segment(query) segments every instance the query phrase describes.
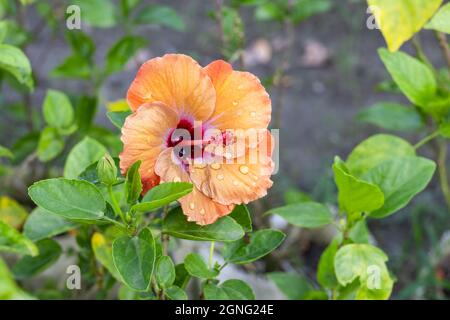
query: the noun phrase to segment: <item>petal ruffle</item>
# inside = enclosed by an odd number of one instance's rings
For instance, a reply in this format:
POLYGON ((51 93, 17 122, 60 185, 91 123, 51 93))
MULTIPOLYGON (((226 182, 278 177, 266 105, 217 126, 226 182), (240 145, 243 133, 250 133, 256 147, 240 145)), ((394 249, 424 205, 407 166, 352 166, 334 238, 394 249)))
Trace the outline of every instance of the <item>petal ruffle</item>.
POLYGON ((143 184, 143 191, 144 193, 159 183, 159 178, 154 171, 154 167, 159 154, 164 150, 166 136, 171 129, 176 127, 179 120, 178 115, 169 108, 159 103, 147 104, 142 106, 133 114, 127 118, 122 129, 122 134, 121 139, 124 145, 123 151, 120 155, 120 165, 121 171, 124 175, 130 166, 137 161, 141 159, 140 173, 143 184))
POLYGON ((167 54, 162 57, 152 59, 143 64, 139 70, 135 79, 128 90, 127 99, 131 109, 135 111, 144 103, 154 102, 158 101, 177 111, 178 114, 183 113, 192 116, 197 120, 207 120, 213 112, 216 100, 214 88, 210 79, 195 60, 185 55, 179 54, 167 54))
MULTIPOLYGON (((214 223, 217 219, 230 213, 233 209, 235 205, 222 205, 214 201, 210 198, 206 196, 194 186, 193 191, 189 194, 179 199, 181 205, 184 213, 188 218, 188 221, 193 221, 200 225, 206 225, 214 223)), ((158 158, 155 169, 156 174, 160 176, 162 182, 175 182, 180 181, 193 183, 192 182, 187 172, 183 170, 182 165, 177 158, 173 156, 173 148, 165 149, 158 158)))
POLYGON ((196 187, 205 195, 224 205, 248 203, 266 195, 268 189, 274 184, 270 179, 274 169, 274 163, 271 157, 273 149, 273 139, 269 132, 265 131, 261 138, 260 142, 256 148, 248 148, 245 156, 230 160, 226 163, 216 163, 205 165, 191 165, 189 168, 189 174, 196 187))
POLYGON ((214 112, 211 117, 211 123, 217 128, 222 130, 229 129, 266 129, 271 119, 271 101, 269 96, 257 77, 250 73, 246 72, 234 71, 229 63, 221 60, 216 60, 204 68, 207 74, 211 79, 216 91, 216 103, 214 112))

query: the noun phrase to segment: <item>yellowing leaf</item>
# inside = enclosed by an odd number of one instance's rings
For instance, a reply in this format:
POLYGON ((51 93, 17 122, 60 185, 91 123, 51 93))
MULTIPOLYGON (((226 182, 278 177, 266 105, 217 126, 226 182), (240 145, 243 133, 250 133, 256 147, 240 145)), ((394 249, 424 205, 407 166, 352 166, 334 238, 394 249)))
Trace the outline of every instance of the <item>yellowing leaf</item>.
POLYGON ((20 228, 28 215, 27 211, 19 204, 15 200, 10 198, 6 196, 2 196, 0 199, 0 220, 8 224, 16 229, 20 228))
POLYGON ((121 99, 113 102, 108 103, 107 106, 108 111, 113 112, 129 111, 130 110, 127 102, 125 99, 121 99))
POLYGON ((402 44, 412 38, 427 22, 435 13, 442 3, 442 0, 368 0, 368 4, 372 12, 375 16, 378 25, 387 43, 389 50, 393 52, 398 50, 402 44))
POLYGON ((91 241, 91 245, 94 252, 96 258, 117 280, 121 281, 121 278, 113 262, 112 253, 112 243, 111 239, 105 238, 105 236, 98 232, 93 234, 91 241))

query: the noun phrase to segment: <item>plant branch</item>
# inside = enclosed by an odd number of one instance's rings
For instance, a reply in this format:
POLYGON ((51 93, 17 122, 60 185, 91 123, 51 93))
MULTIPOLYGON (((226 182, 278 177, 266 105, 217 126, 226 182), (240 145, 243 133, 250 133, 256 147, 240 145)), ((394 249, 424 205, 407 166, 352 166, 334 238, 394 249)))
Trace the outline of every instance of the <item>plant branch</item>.
POLYGON ((214 252, 215 241, 212 241, 210 247, 209 260, 208 265, 209 269, 212 269, 212 265, 214 252))
POLYGON ((414 149, 418 149, 424 145, 438 136, 439 136, 439 131, 435 131, 421 140, 416 144, 414 145, 414 149))
MULTIPOLYGON (((163 251, 163 255, 167 255, 168 253, 169 240, 170 240, 169 236, 165 234, 161 231, 161 240, 163 251)), ((168 206, 166 205, 163 210, 162 217, 162 221, 167 216, 168 212, 168 206)))
POLYGON ((438 159, 437 163, 440 183, 441 189, 444 196, 444 198, 449 209, 450 209, 450 190, 447 171, 446 165, 447 151, 447 144, 444 142, 440 141, 438 144, 438 159))
POLYGON ((445 34, 441 32, 436 32, 435 34, 443 53, 444 58, 447 64, 450 73, 450 48, 448 44, 447 39, 445 34))
POLYGON ((127 226, 127 222, 124 214, 121 209, 113 192, 112 187, 111 185, 108 185, 107 190, 108 188, 108 193, 112 203, 111 203, 115 214, 121 218, 124 224, 125 223, 127 226))

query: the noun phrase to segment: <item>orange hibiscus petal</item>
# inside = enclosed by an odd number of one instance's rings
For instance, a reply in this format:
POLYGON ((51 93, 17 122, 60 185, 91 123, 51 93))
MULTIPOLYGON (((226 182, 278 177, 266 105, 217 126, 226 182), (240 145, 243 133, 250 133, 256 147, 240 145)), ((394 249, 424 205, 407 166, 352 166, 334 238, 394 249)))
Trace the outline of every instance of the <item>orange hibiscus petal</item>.
MULTIPOLYGON (((214 223, 217 219, 230 213, 233 209, 235 205, 222 205, 214 201, 210 198, 206 196, 194 186, 193 191, 189 194, 179 199, 181 205, 184 213, 188 218, 188 221, 193 221, 200 225, 206 225, 214 223)), ((181 164, 178 159, 173 156, 173 148, 165 149, 158 158, 155 168, 155 172, 161 177, 161 182, 175 182, 180 181, 192 183, 188 173, 183 170, 181 164)))
POLYGON ((258 78, 252 74, 247 72, 234 71, 229 63, 221 60, 216 60, 204 68, 207 74, 211 79, 216 91, 216 104, 214 112, 211 117, 213 126, 223 130, 228 129, 266 129, 271 119, 271 101, 268 94, 258 78))
POLYGON ((120 155, 120 165, 121 171, 124 175, 130 166, 137 161, 141 159, 140 173, 143 184, 144 193, 159 183, 159 177, 155 174, 154 169, 155 164, 158 157, 165 147, 165 141, 167 133, 173 128, 176 128, 179 119, 177 114, 169 108, 159 103, 147 104, 142 106, 133 114, 127 118, 122 128, 122 134, 121 139, 124 145, 123 151, 120 155))
POLYGON ((205 165, 196 165, 195 163, 189 167, 189 174, 196 187, 205 195, 224 205, 248 203, 266 195, 268 190, 273 184, 270 177, 274 169, 274 163, 271 157, 273 146, 272 136, 267 131, 256 148, 248 148, 245 156, 237 158, 222 164, 216 163, 205 165))
POLYGON ((184 113, 192 116, 198 120, 207 120, 214 110, 216 98, 214 88, 210 79, 195 60, 185 55, 177 54, 168 54, 161 57, 152 59, 143 64, 139 70, 135 79, 128 90, 127 99, 131 109, 135 112, 142 104, 157 101, 161 102, 180 113, 184 113))

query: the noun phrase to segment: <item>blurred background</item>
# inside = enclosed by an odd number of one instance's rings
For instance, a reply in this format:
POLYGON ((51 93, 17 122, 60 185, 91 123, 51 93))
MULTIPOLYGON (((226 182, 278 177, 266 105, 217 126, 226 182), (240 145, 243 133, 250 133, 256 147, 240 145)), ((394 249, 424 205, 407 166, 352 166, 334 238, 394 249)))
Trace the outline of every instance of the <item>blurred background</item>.
MULTIPOLYGON (((378 29, 371 29, 371 18, 364 0, 261 1, 253 0, 189 0, 141 1, 128 16, 138 23, 131 24, 123 20, 119 1, 39 1, 27 7, 15 6, 13 1, 1 0, 4 11, 1 15, 15 34, 7 41, 21 47, 30 59, 35 80, 35 89, 32 94, 19 89, 12 81, 4 78, 0 85, 0 143, 20 155, 13 160, 14 171, 3 170, 0 180, 0 194, 12 197, 26 207, 33 206, 26 194, 27 186, 41 178, 61 174, 64 156, 42 165, 32 156, 42 125, 41 106, 48 88, 64 91, 79 105, 87 95, 98 97, 94 128, 88 133, 119 152, 118 132, 105 115, 111 104, 124 98, 139 65, 148 59, 168 53, 185 53, 205 65, 216 59, 224 59, 232 62, 235 68, 252 72, 261 79, 271 96, 273 107, 272 128, 280 128, 280 170, 274 178, 275 182, 267 197, 253 204, 251 208, 255 223, 262 226, 270 224, 288 231, 286 243, 266 262, 265 271, 298 270, 313 280, 320 255, 333 236, 333 230, 306 231, 289 227, 277 219, 268 220, 261 215, 269 208, 297 201, 307 197, 335 205, 336 194, 331 167, 335 155, 345 158, 356 144, 373 134, 384 131, 363 121, 359 112, 380 101, 408 102, 399 95, 377 54, 377 49, 386 45, 378 29), (81 30, 92 38, 96 48, 93 54, 94 65, 104 66, 106 53, 123 35, 141 36, 146 44, 136 46, 133 56, 120 70, 99 81, 82 74, 84 64, 78 60, 71 64, 66 61, 73 53, 65 21, 66 9, 69 4, 79 4, 81 8, 81 30), (148 5, 161 6, 158 11, 140 10, 148 5)), ((450 223, 449 214, 437 184, 434 180, 432 185, 401 212, 382 221, 370 220, 369 225, 373 239, 390 257, 389 266, 398 279, 393 297, 398 299, 423 298, 429 299, 446 297, 446 289, 439 280, 449 276, 450 264, 450 223)), ((434 65, 443 68, 445 64, 432 33, 424 31, 418 40, 434 65)), ((413 130, 409 132, 394 132, 415 143, 423 138, 413 130)), ((403 50, 413 53, 414 47, 408 43, 403 50)), ((423 155, 432 154, 433 150, 424 148, 423 155)), ((271 297, 257 292, 258 297, 271 297)))

